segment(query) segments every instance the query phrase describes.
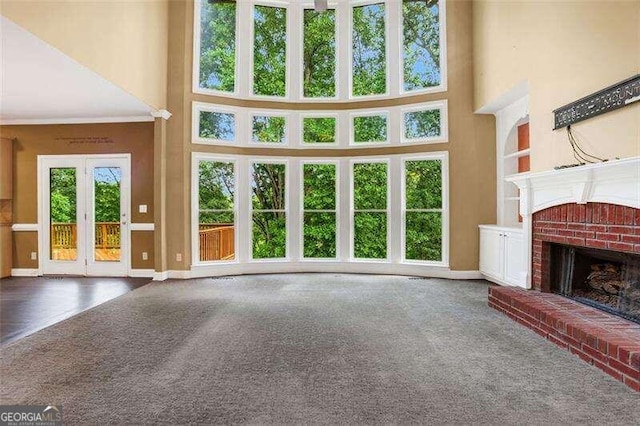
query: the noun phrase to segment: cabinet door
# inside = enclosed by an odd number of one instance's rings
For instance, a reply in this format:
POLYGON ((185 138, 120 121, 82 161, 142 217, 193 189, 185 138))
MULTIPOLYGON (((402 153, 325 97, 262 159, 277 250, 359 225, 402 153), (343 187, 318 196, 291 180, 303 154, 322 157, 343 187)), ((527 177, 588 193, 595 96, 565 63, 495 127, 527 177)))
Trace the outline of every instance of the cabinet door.
POLYGON ((480 272, 493 277, 501 279, 503 274, 502 267, 504 254, 503 249, 502 232, 490 229, 480 229, 480 272))
POLYGON ((524 287, 526 279, 525 251, 524 242, 524 238, 522 233, 511 233, 507 232, 505 237, 503 237, 505 241, 505 274, 504 279, 508 284, 518 286, 524 287))

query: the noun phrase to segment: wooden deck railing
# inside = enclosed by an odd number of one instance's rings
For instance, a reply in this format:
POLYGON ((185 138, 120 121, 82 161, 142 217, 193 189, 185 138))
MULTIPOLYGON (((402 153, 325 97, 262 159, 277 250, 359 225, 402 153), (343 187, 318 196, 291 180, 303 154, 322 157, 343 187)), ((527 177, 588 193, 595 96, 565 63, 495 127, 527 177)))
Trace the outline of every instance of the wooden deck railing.
MULTIPOLYGON (((95 224, 95 248, 102 249, 115 249, 120 248, 120 223, 116 222, 102 222, 95 224)), ((77 225, 68 223, 51 223, 51 248, 58 249, 77 248, 77 225)))
POLYGON ((234 245, 234 225, 214 225, 200 224, 199 237, 200 261, 223 260, 233 259, 235 254, 234 245))

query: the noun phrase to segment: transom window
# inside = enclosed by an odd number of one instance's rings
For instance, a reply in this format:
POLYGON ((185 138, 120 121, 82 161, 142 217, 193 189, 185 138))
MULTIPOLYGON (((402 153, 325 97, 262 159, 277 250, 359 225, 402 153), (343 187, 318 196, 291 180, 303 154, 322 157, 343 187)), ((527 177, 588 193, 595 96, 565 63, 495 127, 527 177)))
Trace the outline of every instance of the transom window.
POLYGON ((195 0, 194 92, 248 98, 261 97, 312 102, 326 102, 337 99, 382 98, 432 92, 446 92, 445 23, 445 0, 348 0, 329 4, 327 11, 314 11, 312 1, 258 0, 231 2, 213 2, 206 0, 195 0))

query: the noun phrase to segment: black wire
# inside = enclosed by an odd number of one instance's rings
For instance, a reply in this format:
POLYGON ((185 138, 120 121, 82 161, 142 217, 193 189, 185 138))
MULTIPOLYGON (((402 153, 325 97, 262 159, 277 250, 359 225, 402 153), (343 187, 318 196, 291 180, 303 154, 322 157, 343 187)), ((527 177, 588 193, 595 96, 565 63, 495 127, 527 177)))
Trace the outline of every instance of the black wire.
POLYGON ((570 124, 567 129, 569 140, 575 153, 586 162, 590 163, 594 163, 596 161, 592 161, 586 158, 587 157, 601 162, 605 162, 606 160, 596 156, 589 154, 583 150, 580 146, 571 129, 570 124))

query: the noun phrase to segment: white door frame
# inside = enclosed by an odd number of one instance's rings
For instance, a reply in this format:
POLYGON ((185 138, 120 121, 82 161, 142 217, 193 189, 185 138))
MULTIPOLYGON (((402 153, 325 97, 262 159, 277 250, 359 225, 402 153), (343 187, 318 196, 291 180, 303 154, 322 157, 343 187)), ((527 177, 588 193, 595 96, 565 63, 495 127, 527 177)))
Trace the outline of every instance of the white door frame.
POLYGON ((37 159, 38 222, 39 269, 38 274, 61 274, 107 276, 131 276, 131 268, 130 248, 131 240, 130 224, 131 212, 131 154, 92 154, 90 155, 39 155, 37 159), (121 193, 121 250, 122 268, 114 268, 112 264, 107 262, 103 265, 97 265, 93 262, 89 247, 93 246, 94 233, 86 232, 87 223, 93 223, 89 216, 93 211, 93 176, 89 180, 88 167, 105 167, 111 164, 113 160, 119 160, 122 170, 121 193), (49 260, 50 239, 49 220, 50 192, 48 170, 52 167, 74 167, 79 168, 77 180, 77 212, 78 218, 87 218, 83 220, 77 220, 78 234, 85 236, 77 239, 78 258, 77 262, 69 261, 57 262, 49 260))

